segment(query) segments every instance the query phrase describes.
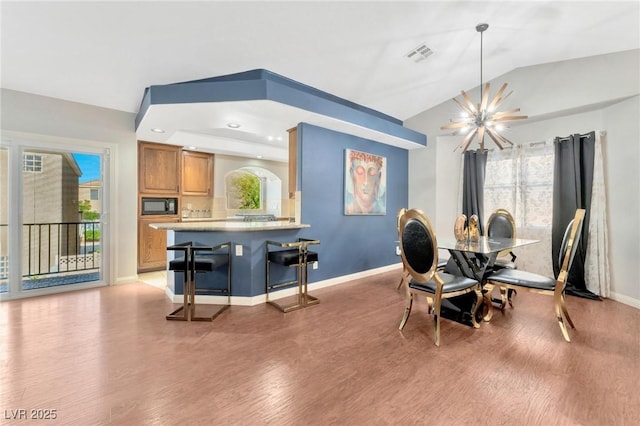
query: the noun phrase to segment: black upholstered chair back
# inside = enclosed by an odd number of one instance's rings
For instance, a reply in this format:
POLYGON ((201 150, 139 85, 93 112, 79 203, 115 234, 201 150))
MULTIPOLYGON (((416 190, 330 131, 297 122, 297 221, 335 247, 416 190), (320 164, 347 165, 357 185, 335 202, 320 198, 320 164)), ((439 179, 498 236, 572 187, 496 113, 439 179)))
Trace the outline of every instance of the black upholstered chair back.
POLYGON ((505 210, 498 210, 491 215, 488 221, 487 228, 487 237, 511 238, 515 238, 515 228, 513 219, 509 213, 505 210))
POLYGON ((419 281, 424 282, 430 280, 437 267, 437 242, 429 220, 423 212, 417 209, 412 209, 405 212, 400 218, 400 240, 401 254, 404 265, 413 278, 419 281))
MULTIPOLYGON (((491 237, 498 238, 509 238, 516 239, 516 231, 515 222, 513 217, 508 210, 502 209, 496 209, 490 216, 487 222, 486 230, 486 234, 490 239, 491 237)), ((498 256, 502 257, 510 254, 510 250, 501 251, 498 256)), ((515 254, 512 258, 515 259, 515 254)))

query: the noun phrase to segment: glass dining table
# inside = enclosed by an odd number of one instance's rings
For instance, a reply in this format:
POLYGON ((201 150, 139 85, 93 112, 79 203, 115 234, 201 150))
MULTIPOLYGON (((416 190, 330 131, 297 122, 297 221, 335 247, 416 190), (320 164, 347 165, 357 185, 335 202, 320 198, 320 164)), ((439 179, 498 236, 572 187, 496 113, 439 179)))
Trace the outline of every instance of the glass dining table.
MULTIPOLYGON (((447 250, 450 254, 450 258, 445 268, 445 272, 455 275, 462 275, 475 280, 483 284, 488 273, 492 271, 494 263, 500 252, 539 242, 539 240, 489 237, 483 236, 476 241, 458 241, 454 238, 438 238, 437 243, 439 249, 447 250)), ((471 312, 476 299, 466 294, 459 297, 443 301, 441 316, 471 326, 471 312)), ((482 316, 483 309, 478 309, 478 315, 482 316)))

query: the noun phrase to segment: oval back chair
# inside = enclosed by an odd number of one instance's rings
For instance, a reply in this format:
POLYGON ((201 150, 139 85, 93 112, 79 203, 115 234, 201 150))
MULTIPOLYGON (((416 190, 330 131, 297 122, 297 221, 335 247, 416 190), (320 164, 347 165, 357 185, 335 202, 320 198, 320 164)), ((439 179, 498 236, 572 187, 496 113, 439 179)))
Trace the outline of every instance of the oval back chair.
POLYGON ((407 302, 399 328, 401 331, 406 324, 411 311, 414 296, 426 296, 429 307, 429 312, 434 314, 434 340, 437 347, 440 343, 440 318, 442 300, 475 291, 476 297, 476 302, 472 311, 472 323, 475 328, 480 328, 476 318, 476 312, 482 302, 482 295, 480 285, 477 281, 463 276, 457 276, 438 271, 438 254, 436 237, 430 222, 426 215, 420 209, 409 209, 399 219, 401 256, 404 267, 411 277, 407 287, 407 302))

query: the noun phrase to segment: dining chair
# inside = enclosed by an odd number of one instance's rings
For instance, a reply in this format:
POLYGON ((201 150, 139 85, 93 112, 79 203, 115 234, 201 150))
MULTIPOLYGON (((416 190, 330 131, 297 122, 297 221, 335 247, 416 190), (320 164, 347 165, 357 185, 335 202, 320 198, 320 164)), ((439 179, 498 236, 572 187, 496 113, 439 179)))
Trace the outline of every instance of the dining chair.
MULTIPOLYGON (((574 217, 569 223, 565 231, 559 256, 560 271, 557 278, 551 278, 521 270, 504 268, 493 272, 488 275, 484 285, 486 290, 485 297, 492 292, 491 286, 498 286, 510 289, 521 289, 532 292, 553 296, 555 312, 561 331, 565 340, 570 343, 569 335, 567 330, 566 323, 575 328, 566 308, 565 295, 568 274, 573 262, 582 230, 585 213, 585 209, 577 209, 574 217)), ((489 310, 493 309, 491 303, 487 303, 489 310)))
POLYGON ((476 318, 476 312, 482 301, 482 295, 480 283, 473 279, 437 271, 438 265, 438 253, 436 237, 431 224, 425 213, 418 209, 410 209, 403 213, 399 220, 400 233, 399 233, 402 262, 410 276, 407 287, 407 302, 399 328, 401 331, 406 324, 412 308, 414 296, 425 296, 429 307, 428 312, 434 316, 434 339, 436 347, 440 345, 440 321, 442 300, 472 292, 476 294, 476 301, 471 313, 473 327, 480 328, 476 318))
MULTIPOLYGON (((494 211, 488 219, 486 227, 486 237, 491 237, 516 239, 516 227, 514 218, 508 210, 500 208, 494 211)), ((501 268, 518 269, 515 261, 517 257, 510 249, 499 252, 493 266, 494 269, 503 269, 501 268)), ((512 295, 517 291, 500 286, 500 309, 504 309, 507 303, 512 307, 512 295)))
MULTIPOLYGON (((509 238, 516 239, 516 227, 514 218, 508 210, 504 209, 496 209, 490 216, 487 222, 486 229, 486 237, 509 238)), ((494 265, 494 266, 513 269, 517 269, 515 262, 517 256, 509 249, 499 253, 494 265)))
MULTIPOLYGON (((399 283, 398 282, 397 291, 401 288, 403 284, 409 280, 410 275, 403 263, 403 267, 399 283)), ((437 271, 443 271, 447 265, 449 259, 445 259, 441 260, 438 260, 437 271)), ((400 217, 408 210, 405 208, 403 208, 398 211, 397 218, 397 224, 398 236, 400 233, 400 217)), ((401 252, 400 246, 399 248, 398 246, 397 255, 400 256, 401 252)))

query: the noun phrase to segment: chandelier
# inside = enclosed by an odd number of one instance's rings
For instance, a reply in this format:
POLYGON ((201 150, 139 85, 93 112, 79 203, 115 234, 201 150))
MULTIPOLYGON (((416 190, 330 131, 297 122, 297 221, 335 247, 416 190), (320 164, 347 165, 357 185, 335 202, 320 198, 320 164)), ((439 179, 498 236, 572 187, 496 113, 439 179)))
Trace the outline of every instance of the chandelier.
POLYGON ((483 84, 482 77, 482 59, 483 33, 490 26, 484 22, 476 26, 476 31, 480 32, 480 104, 475 105, 465 91, 461 91, 462 100, 452 98, 462 111, 462 116, 450 119, 450 123, 441 127, 442 130, 453 130, 452 135, 466 135, 455 149, 462 148, 462 153, 465 153, 473 140, 477 135, 480 150, 484 150, 484 139, 487 134, 499 148, 503 149, 505 144, 514 144, 500 133, 501 129, 509 127, 505 124, 509 121, 527 119, 525 115, 513 115, 521 110, 517 108, 499 112, 496 109, 511 95, 512 91, 503 96, 508 83, 503 84, 493 99, 489 102, 490 83, 483 84))

